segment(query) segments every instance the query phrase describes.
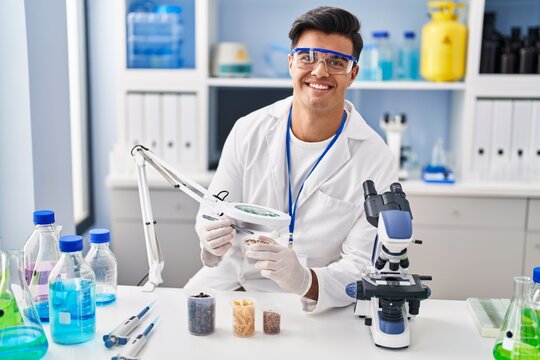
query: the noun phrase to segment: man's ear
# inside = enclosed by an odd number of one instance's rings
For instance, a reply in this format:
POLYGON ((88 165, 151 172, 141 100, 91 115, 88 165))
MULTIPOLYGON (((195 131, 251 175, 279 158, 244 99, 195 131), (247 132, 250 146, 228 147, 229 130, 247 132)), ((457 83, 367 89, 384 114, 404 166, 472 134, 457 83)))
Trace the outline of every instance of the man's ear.
POLYGON ((288 54, 288 58, 289 72, 289 73, 292 78, 292 72, 293 60, 293 56, 290 54, 288 54))
POLYGON ((359 71, 359 66, 356 64, 351 71, 351 76, 350 85, 355 81, 358 75, 359 71))

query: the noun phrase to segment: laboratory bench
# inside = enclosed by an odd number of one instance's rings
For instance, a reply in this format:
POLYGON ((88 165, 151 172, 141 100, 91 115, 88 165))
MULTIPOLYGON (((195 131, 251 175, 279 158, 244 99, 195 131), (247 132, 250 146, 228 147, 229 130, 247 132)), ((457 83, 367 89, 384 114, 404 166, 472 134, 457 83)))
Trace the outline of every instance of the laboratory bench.
POLYGON ((158 325, 151 333, 145 346, 139 355, 143 359, 244 359, 256 356, 257 360, 294 359, 326 360, 336 358, 399 359, 472 359, 479 360, 492 358, 493 339, 481 337, 468 311, 466 301, 438 300, 427 299, 421 303, 419 316, 410 321, 411 343, 407 349, 391 350, 380 348, 374 345, 369 328, 365 326, 363 320, 353 315, 353 306, 338 308, 317 314, 303 313, 298 296, 289 294, 221 291, 214 291, 216 299, 216 331, 210 336, 193 336, 188 331, 187 296, 198 293, 177 288, 158 288, 152 293, 143 292, 141 287, 119 286, 117 301, 111 305, 97 308, 96 336, 86 343, 75 345, 59 345, 52 342, 48 325, 44 325, 49 342, 49 349, 44 359, 60 360, 65 359, 109 359, 123 349, 119 346, 107 351, 101 338, 128 317, 136 314, 155 299, 157 303, 134 332, 138 335, 151 320, 160 315, 158 325), (245 338, 235 337, 232 330, 232 301, 247 297, 253 298, 256 303, 256 316, 255 335, 245 338), (281 308, 281 333, 276 335, 265 335, 262 330, 262 320, 261 305, 267 303, 279 303, 281 308))

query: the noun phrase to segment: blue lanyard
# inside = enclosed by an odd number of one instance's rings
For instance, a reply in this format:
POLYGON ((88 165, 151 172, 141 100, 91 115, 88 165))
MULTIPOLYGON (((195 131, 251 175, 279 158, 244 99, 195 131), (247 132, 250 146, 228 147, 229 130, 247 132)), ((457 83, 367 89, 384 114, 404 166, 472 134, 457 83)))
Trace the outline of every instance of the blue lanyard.
POLYGON ((293 241, 293 235, 295 226, 296 210, 299 196, 304 186, 305 182, 326 154, 334 144, 340 135, 344 127, 346 121, 347 115, 345 111, 343 111, 342 121, 339 128, 332 139, 314 165, 302 183, 299 190, 293 205, 292 199, 291 180, 290 142, 290 133, 292 118, 292 106, 289 113, 286 137, 286 153, 288 177, 289 209, 289 214, 291 217, 291 221, 289 227, 289 241, 288 246, 292 249, 293 241))

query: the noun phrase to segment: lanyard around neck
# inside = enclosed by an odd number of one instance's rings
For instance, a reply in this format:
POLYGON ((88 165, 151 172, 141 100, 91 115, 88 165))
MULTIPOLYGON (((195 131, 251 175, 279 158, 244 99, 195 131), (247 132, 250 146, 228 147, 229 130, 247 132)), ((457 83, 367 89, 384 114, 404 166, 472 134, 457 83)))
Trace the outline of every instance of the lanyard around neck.
POLYGON ((289 229, 289 247, 292 248, 293 242, 293 236, 295 225, 296 211, 298 200, 304 186, 305 182, 326 154, 334 144, 340 135, 344 127, 347 118, 347 114, 344 110, 343 113, 342 120, 339 128, 332 139, 313 166, 306 177, 301 184, 298 193, 294 202, 292 200, 291 177, 290 143, 290 135, 292 119, 292 108, 291 106, 288 119, 286 137, 286 153, 288 181, 288 191, 289 195, 288 200, 289 214, 291 218, 289 229))

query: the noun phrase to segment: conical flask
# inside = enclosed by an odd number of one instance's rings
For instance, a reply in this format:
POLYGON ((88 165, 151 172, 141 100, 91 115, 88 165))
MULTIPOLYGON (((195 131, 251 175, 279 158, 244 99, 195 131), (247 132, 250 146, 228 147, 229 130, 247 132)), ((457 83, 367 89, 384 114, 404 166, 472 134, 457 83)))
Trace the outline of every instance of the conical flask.
POLYGON ((23 359, 27 360, 40 359, 47 352, 48 343, 23 274, 22 255, 19 250, 11 250, 4 252, 0 252, 1 262, 0 285, 0 359, 7 360, 23 359))
POLYGON ((538 322, 535 311, 531 308, 529 298, 532 281, 530 277, 514 277, 514 287, 512 300, 506 314, 493 350, 493 355, 496 360, 533 360, 540 359, 540 338, 538 326, 538 322))

